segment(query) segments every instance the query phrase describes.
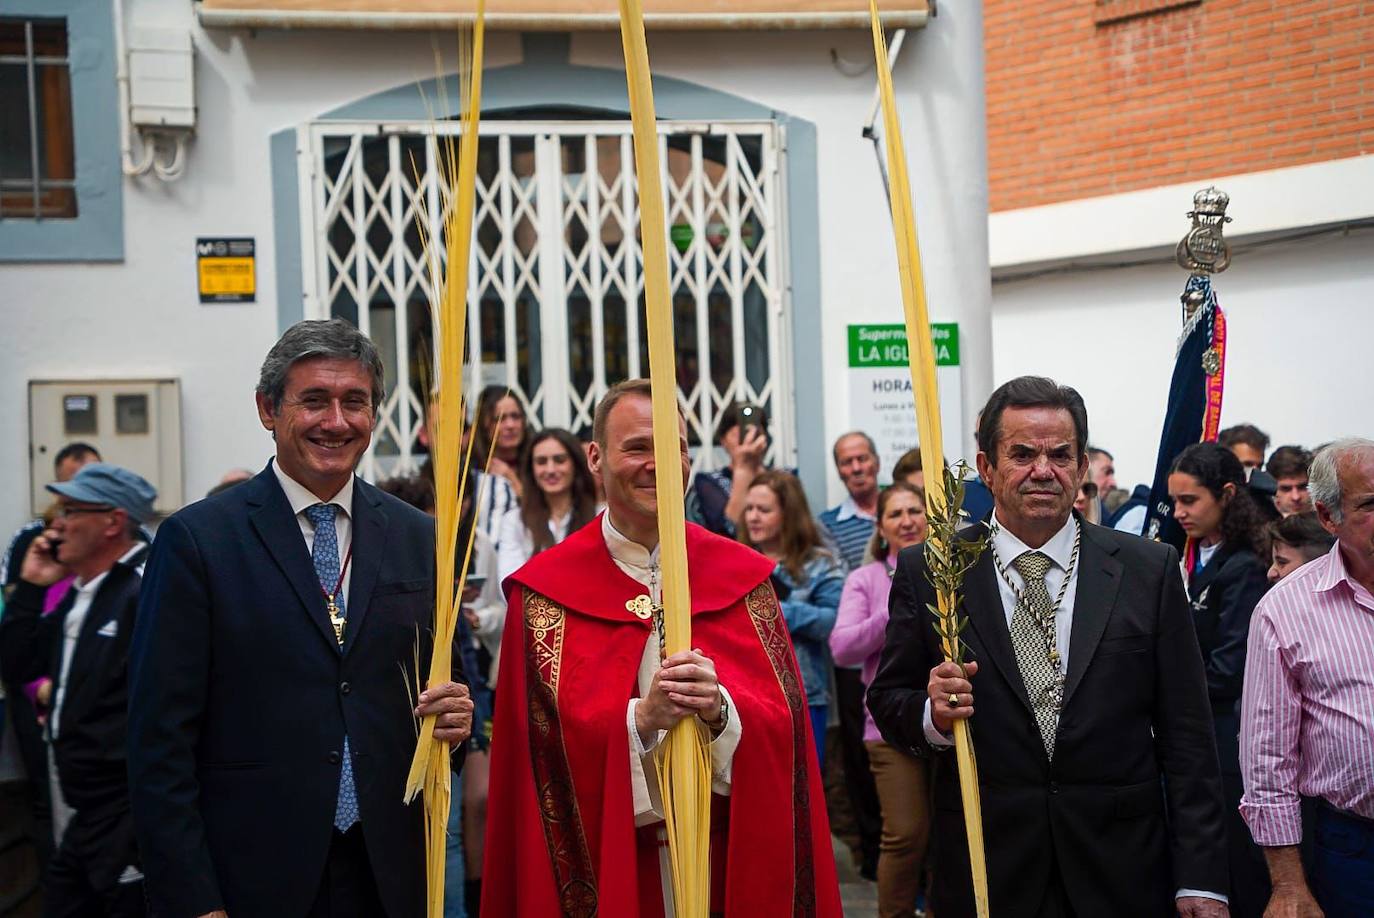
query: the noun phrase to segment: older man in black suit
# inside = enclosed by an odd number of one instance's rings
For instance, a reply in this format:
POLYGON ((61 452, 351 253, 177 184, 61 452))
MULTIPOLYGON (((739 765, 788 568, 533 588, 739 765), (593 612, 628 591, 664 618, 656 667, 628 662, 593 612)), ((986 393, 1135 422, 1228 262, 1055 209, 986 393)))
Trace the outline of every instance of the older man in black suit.
POLYGON ((369 444, 383 390, 381 360, 373 344, 348 322, 332 320, 299 322, 282 336, 264 362, 256 396, 260 420, 276 441, 276 458, 251 481, 190 506, 162 523, 148 563, 132 650, 129 737, 133 809, 152 910, 165 916, 419 916, 426 898, 421 807, 401 802, 415 741, 414 715, 440 714, 435 736, 457 745, 470 735, 472 705, 466 686, 454 681, 428 687, 412 711, 410 695, 426 671, 435 581, 432 519, 355 477, 354 468, 369 444))
MULTIPOLYGON (((980 418, 978 465, 995 498, 990 547, 966 576, 963 592, 969 660, 967 675, 943 660, 927 604, 936 602, 920 547, 903 551, 894 576, 886 648, 867 698, 885 739, 921 755, 937 755, 950 746, 953 721, 971 717, 985 832, 991 912, 999 918, 1082 918, 1180 915, 1207 918, 1226 915, 1227 863, 1220 777, 1200 654, 1174 549, 1087 523, 1070 510, 1086 470, 1087 413, 1076 391, 1042 378, 1022 376, 994 391, 980 418)), ((942 757, 935 782, 933 907, 941 918, 974 915, 966 837, 955 763, 942 757)))

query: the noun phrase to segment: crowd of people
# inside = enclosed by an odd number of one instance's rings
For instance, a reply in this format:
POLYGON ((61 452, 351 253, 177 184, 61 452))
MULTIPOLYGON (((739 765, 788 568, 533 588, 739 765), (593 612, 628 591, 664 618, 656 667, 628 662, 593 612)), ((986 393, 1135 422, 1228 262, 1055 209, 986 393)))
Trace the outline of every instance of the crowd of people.
POLYGON ((614 386, 598 408, 590 440, 532 423, 518 397, 492 386, 476 398, 458 544, 472 543, 451 681, 422 686, 433 600, 433 466, 371 485, 355 477, 383 387, 378 353, 358 330, 338 321, 299 323, 268 353, 257 388, 258 415, 275 440, 275 458, 262 473, 232 472, 207 497, 157 525, 149 482, 76 442, 55 456, 49 513, 17 532, 4 555, 0 650, 5 732, 0 739, 0 816, 26 841, 0 850, 0 913, 70 915, 417 915, 425 892, 418 811, 399 802, 418 716, 437 715, 436 736, 455 747, 445 914, 673 914, 655 753, 668 727, 695 716, 709 738, 721 851, 713 834, 713 903, 741 915, 791 897, 826 915, 839 908, 827 838, 832 827, 877 892, 881 916, 973 914, 952 729, 967 718, 977 747, 991 891, 998 915, 1297 915, 1374 915, 1374 442, 1355 439, 1274 449, 1254 425, 1238 425, 1177 455, 1167 480, 1174 516, 1189 538, 1185 553, 1141 538, 1149 487, 1119 488, 1111 452, 1089 442, 1087 408, 1074 390, 1030 376, 1000 386, 979 415, 977 475, 966 483, 962 538, 989 542, 964 582, 968 665, 946 663, 930 616, 925 478, 918 449, 901 457, 885 486, 876 444, 861 430, 837 437, 830 454, 846 495, 836 507, 813 509, 793 468, 770 468, 768 418, 760 406, 733 405, 715 431, 726 465, 690 478, 683 435, 695 650, 661 659, 660 582, 647 382, 614 386))

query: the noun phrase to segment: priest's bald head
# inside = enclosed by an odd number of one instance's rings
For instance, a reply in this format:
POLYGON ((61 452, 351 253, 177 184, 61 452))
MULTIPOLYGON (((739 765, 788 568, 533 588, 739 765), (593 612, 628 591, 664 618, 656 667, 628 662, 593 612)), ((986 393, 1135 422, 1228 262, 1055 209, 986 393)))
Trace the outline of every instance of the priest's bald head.
MULTIPOLYGON (((624 535, 649 548, 657 545, 657 501, 653 447, 652 392, 648 379, 631 379, 611 387, 598 405, 593 422, 593 438, 588 457, 592 472, 602 481, 611 522, 624 535)), ((684 489, 690 473, 685 421, 679 408, 679 446, 684 489)))

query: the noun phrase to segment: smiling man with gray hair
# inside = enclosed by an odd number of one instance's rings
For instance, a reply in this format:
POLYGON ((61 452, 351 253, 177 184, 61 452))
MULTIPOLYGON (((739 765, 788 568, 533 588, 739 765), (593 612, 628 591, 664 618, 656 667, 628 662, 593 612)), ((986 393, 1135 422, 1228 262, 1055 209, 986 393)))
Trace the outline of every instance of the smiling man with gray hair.
POLYGON ((153 913, 170 916, 229 915, 236 917, 292 915, 419 918, 426 898, 422 806, 401 804, 416 734, 413 716, 438 715, 434 738, 457 745, 470 734, 472 706, 454 651, 454 681, 426 687, 413 711, 410 694, 429 665, 426 638, 432 633, 435 581, 433 520, 355 476, 354 469, 369 446, 384 391, 382 361, 371 341, 350 323, 338 319, 297 323, 269 350, 255 394, 259 420, 275 441, 274 459, 252 480, 185 508, 162 524, 152 550, 131 652, 129 736, 133 811, 153 913))
POLYGON ((1252 618, 1243 691, 1240 748, 1245 793, 1240 808, 1256 843, 1265 850, 1274 892, 1267 914, 1302 916, 1365 916, 1374 914, 1374 673, 1374 441, 1349 437, 1322 448, 1311 464, 1309 488, 1320 522, 1337 540, 1331 551, 1287 576, 1258 603, 1252 618), (1301 797, 1315 798, 1315 854, 1310 877, 1304 875, 1298 847, 1303 835, 1301 797))

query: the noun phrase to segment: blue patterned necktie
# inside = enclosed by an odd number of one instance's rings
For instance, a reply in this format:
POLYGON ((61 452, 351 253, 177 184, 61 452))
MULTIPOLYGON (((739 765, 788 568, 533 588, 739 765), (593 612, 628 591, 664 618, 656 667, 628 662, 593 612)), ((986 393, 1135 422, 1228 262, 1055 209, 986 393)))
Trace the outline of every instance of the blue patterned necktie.
MULTIPOLYGON (((333 599, 342 614, 347 614, 340 579, 340 562, 338 537, 335 523, 338 506, 333 504, 315 504, 304 511, 314 528, 313 563, 321 587, 327 595, 338 585, 341 591, 333 599)), ((345 734, 339 790, 337 798, 334 825, 339 831, 345 831, 359 820, 359 813, 348 738, 345 734)))

